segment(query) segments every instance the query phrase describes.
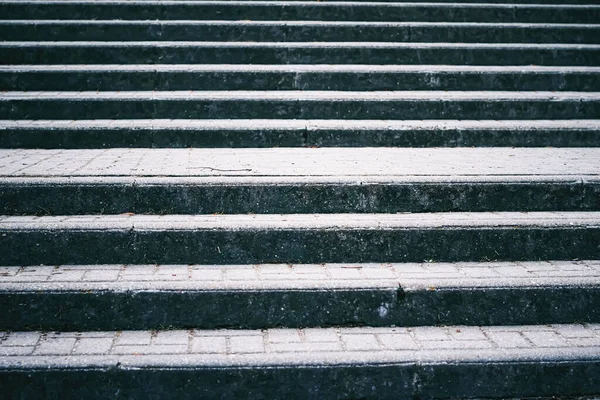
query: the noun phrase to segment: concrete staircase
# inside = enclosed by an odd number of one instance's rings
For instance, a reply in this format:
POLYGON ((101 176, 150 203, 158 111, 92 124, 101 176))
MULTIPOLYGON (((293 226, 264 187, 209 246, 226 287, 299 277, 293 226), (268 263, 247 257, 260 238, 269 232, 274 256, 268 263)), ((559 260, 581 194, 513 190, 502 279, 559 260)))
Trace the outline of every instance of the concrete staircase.
POLYGON ((0 398, 302 398, 567 398, 600 396, 600 7, 595 0, 555 0, 390 2, 139 0, 0 0, 0 323, 0 398))

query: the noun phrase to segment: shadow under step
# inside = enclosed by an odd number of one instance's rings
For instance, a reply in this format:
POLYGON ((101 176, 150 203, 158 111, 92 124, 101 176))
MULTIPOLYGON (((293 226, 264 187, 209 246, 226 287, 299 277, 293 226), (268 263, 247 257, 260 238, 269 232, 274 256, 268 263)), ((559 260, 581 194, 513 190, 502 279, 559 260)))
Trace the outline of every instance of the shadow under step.
POLYGON ((437 3, 394 3, 314 2, 281 1, 277 2, 227 1, 147 1, 141 2, 96 0, 78 2, 55 0, 41 2, 34 0, 10 1, 5 0, 0 2, 0 18, 5 20, 26 19, 68 19, 72 20, 91 19, 152 20, 309 20, 332 21, 369 21, 496 22, 596 23, 600 20, 600 5, 529 5, 437 3))
POLYGON ((121 120, 0 120, 0 148, 70 149, 133 148, 177 148, 194 147, 217 148, 230 147, 253 148, 278 147, 376 147, 382 146, 411 147, 595 147, 600 146, 600 120, 428 120, 317 120, 285 119, 189 120, 125 119, 121 120))
POLYGON ((0 119, 45 119, 72 120, 81 118, 90 119, 242 119, 246 118, 309 119, 503 119, 509 120, 532 119, 600 119, 600 92, 573 92, 447 91, 385 91, 375 92, 353 91, 128 91, 117 92, 0 92, 0 119))
POLYGON ((600 322, 600 263, 596 261, 568 262, 378 264, 232 265, 217 266, 191 265, 120 265, 0 267, 0 302, 4 305, 0 330, 51 330, 66 331, 185 328, 232 328, 261 329, 275 327, 466 325, 501 325, 600 322))
POLYGON ((306 21, 174 21, 70 20, 0 20, 0 41, 66 41, 70 40, 85 41, 108 40, 121 41, 189 41, 200 40, 204 41, 293 42, 452 42, 475 43, 600 43, 600 24, 536 24, 514 23, 454 23, 448 22, 436 23, 414 22, 306 21))
POLYGON ((215 264, 356 262, 419 262, 427 260, 444 261, 529 260, 551 259, 555 260, 600 259, 600 212, 468 213, 450 213, 388 214, 306 214, 220 215, 123 215, 34 217, 28 216, 6 216, 0 218, 0 265, 112 264, 116 263, 135 264, 186 264, 190 263, 215 264))
POLYGON ((117 42, 98 41, 94 42, 74 41, 60 42, 0 41, 0 65, 33 64, 37 65, 52 64, 247 64, 372 64, 377 65, 388 64, 499 65, 598 66, 600 62, 600 45, 588 44, 539 44, 521 43, 517 44, 473 43, 331 42, 179 42, 175 41, 117 42))
POLYGON ((520 91, 600 91, 600 67, 484 66, 391 65, 385 66, 361 65, 148 65, 58 65, 0 66, 0 91, 120 91, 169 90, 341 90, 345 91, 402 90, 487 90, 520 91))

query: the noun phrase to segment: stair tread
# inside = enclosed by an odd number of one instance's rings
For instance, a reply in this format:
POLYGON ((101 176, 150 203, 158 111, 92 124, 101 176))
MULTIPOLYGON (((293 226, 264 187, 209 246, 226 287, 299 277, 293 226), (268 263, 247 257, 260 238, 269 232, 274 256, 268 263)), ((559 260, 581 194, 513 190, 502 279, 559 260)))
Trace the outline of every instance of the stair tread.
POLYGON ((344 148, 275 148, 253 149, 127 149, 47 150, 24 149, 0 150, 0 177, 62 177, 77 176, 100 177, 118 176, 123 177, 147 176, 186 177, 244 177, 248 181, 255 177, 285 177, 312 180, 373 180, 394 181, 426 179, 442 180, 454 177, 477 177, 483 179, 523 179, 545 177, 555 177, 561 179, 597 178, 600 173, 600 148, 344 148))
POLYGON ((600 324, 573 325, 536 325, 471 327, 459 326, 399 328, 328 328, 306 329, 133 331, 91 332, 3 332, 0 344, 0 369, 55 368, 170 368, 180 367, 207 368, 312 366, 369 365, 408 363, 420 365, 426 364, 465 363, 483 364, 494 363, 580 361, 597 362, 600 358, 600 324))
POLYGON ((516 228, 583 228, 596 229, 600 228, 600 212, 439 212, 441 213, 363 214, 282 214, 230 215, 223 214, 201 215, 180 215, 172 214, 160 216, 154 215, 87 215, 65 216, 0 216, 0 230, 4 232, 15 231, 33 231, 64 230, 93 231, 97 230, 114 231, 132 230, 137 231, 192 231, 208 230, 261 231, 294 230, 298 231, 347 229, 352 230, 385 230, 406 229, 435 230, 441 228, 475 229, 501 227, 516 228))
POLYGON ((266 48, 279 49, 326 48, 355 49, 453 49, 457 50, 466 49, 513 49, 536 50, 600 50, 600 44, 556 43, 465 43, 431 42, 252 42, 220 41, 1 41, 0 48, 66 47, 110 47, 117 48, 140 47, 171 48, 266 48))
POLYGON ((363 290, 395 290, 399 288, 404 291, 435 290, 517 289, 522 288, 554 288, 591 286, 600 287, 600 261, 595 260, 575 261, 485 262, 353 264, 281 264, 229 265, 88 265, 34 266, 28 267, 10 266, 0 267, 0 292, 36 293, 41 290, 52 292, 75 291, 124 291, 129 292, 144 291, 197 291, 220 292, 234 291, 239 294, 246 291, 295 290, 311 291, 348 289, 363 290))
POLYGON ((600 100, 600 92, 580 92, 516 91, 331 91, 317 90, 311 91, 291 90, 287 91, 267 90, 226 90, 218 91, 179 90, 175 91, 8 91, 0 92, 0 101, 19 100, 73 100, 130 100, 134 101, 169 100, 213 100, 280 101, 296 102, 303 101, 428 101, 432 102, 449 101, 509 101, 513 100, 546 101, 595 101, 600 100))
POLYGON ((50 64, 46 65, 0 65, 0 72, 41 72, 45 71, 58 72, 78 72, 82 71, 101 72, 203 72, 254 72, 331 73, 367 73, 371 74, 382 73, 476 73, 480 74, 497 73, 569 73, 573 72, 582 73, 600 73, 600 67, 588 66, 536 66, 532 65, 518 66, 507 66, 449 65, 380 65, 340 64, 289 64, 285 65, 269 64, 112 64, 62 64, 50 64))

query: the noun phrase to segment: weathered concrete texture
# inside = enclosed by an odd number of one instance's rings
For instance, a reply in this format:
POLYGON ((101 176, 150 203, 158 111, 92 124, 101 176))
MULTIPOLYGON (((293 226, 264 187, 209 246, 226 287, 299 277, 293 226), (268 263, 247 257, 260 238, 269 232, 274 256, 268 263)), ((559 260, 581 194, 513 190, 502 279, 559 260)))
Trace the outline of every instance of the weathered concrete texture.
POLYGON ((321 42, 165 42, 152 41, 148 42, 30 42, 26 41, 14 42, 0 42, 0 65, 21 64, 141 64, 292 64, 416 64, 501 65, 598 66, 600 62, 600 45, 586 44, 561 44, 427 43, 321 42))
POLYGON ((0 150, 0 213, 8 215, 30 214, 43 215, 146 213, 164 214, 261 213, 339 213, 475 211, 599 211, 598 195, 600 191, 600 149, 507 149, 503 148, 459 149, 408 149, 404 148, 310 149, 152 149, 68 150, 0 150))
POLYGON ((524 176, 487 179, 481 177, 449 180, 445 177, 431 177, 425 181, 398 178, 356 181, 349 178, 336 180, 301 178, 264 179, 258 178, 223 180, 217 183, 213 179, 193 178, 17 178, 0 178, 0 213, 7 215, 29 215, 116 214, 130 212, 138 214, 204 214, 221 213, 234 214, 257 213, 345 213, 430 212, 459 211, 600 211, 598 199, 600 180, 588 181, 573 177, 542 180, 524 176))
POLYGON ((155 148, 202 147, 214 148, 225 147, 312 147, 316 146, 335 147, 395 146, 400 147, 468 147, 474 146, 491 147, 495 146, 506 147, 594 147, 600 145, 600 120, 447 120, 286 120, 247 120, 139 120, 0 120, 0 148, 64 148, 69 149, 127 147, 155 148))
POLYGON ((600 310, 595 306, 600 300, 600 263, 596 261, 571 262, 378 264, 266 265, 207 266, 203 265, 128 265, 0 267, 0 302, 3 312, 0 330, 94 330, 180 328, 204 328, 229 327, 242 328, 341 326, 405 326, 458 324, 481 325, 595 322, 600 321, 600 310))
POLYGON ((0 22, 0 39, 14 41, 28 40, 37 41, 68 41, 75 37, 79 40, 90 41, 102 40, 129 41, 145 41, 149 40, 176 41, 202 40, 206 41, 325 42, 437 42, 502 43, 600 43, 600 24, 534 24, 512 23, 450 23, 399 22, 319 21, 151 21, 79 20, 75 21, 61 20, 10 20, 0 22))
POLYGON ((495 67, 422 65, 418 66, 405 65, 389 66, 361 65, 216 65, 185 65, 82 65, 0 66, 0 89, 11 91, 31 90, 35 91, 46 90, 101 90, 105 91, 140 90, 361 90, 498 90, 533 91, 537 90, 582 91, 600 91, 600 67, 575 67, 511 66, 495 67))
POLYGON ((131 216, 7 217, 0 219, 0 264, 5 265, 135 263, 202 263, 209 264, 291 262, 304 263, 333 262, 405 262, 429 260, 451 261, 567 259, 600 259, 600 218, 598 213, 448 213, 426 214, 368 214, 210 215, 131 216))
POLYGON ((55 396, 63 398, 100 397, 145 397, 150 394, 165 398, 196 398, 200 396, 225 398, 324 397, 401 398, 553 396, 583 395, 598 393, 599 358, 597 350, 600 339, 598 325, 554 325, 548 326, 411 328, 379 328, 236 331, 138 331, 87 333, 3 333, 0 349, 6 356, 0 358, 0 379, 5 393, 23 397, 55 396))
POLYGON ((441 4, 387 3, 389 4, 365 3, 292 2, 280 1, 255 2, 243 1, 213 1, 209 2, 197 1, 182 2, 178 1, 147 1, 135 3, 127 1, 105 1, 93 0, 72 2, 68 1, 21 1, 5 0, 0 3, 1 19, 74 19, 177 20, 269 20, 397 21, 518 22, 596 23, 600 18, 600 5, 547 5, 465 4, 451 3, 441 4))
POLYGON ((70 120, 84 117, 88 119, 182 118, 201 119, 267 118, 338 119, 504 119, 510 120, 533 119, 600 119, 600 92, 564 92, 446 91, 378 91, 371 92, 335 91, 139 91, 125 92, 4 92, 0 94, 0 119, 47 119, 70 120))

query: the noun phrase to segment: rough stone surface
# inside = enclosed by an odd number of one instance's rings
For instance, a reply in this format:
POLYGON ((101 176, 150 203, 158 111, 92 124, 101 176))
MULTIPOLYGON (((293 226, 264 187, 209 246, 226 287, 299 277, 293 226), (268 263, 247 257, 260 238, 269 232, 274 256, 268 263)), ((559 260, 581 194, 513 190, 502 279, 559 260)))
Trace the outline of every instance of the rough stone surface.
POLYGON ((235 398, 243 386, 247 396, 287 395, 297 399, 314 394, 409 398, 416 394, 426 397, 449 396, 577 395, 594 394, 597 390, 598 352, 565 332, 576 331, 597 343, 600 339, 600 330, 595 324, 581 325, 467 327, 459 326, 420 328, 337 328, 321 329, 316 336, 309 330, 204 331, 200 330, 135 332, 137 336, 150 339, 136 344, 125 345, 119 342, 126 332, 87 332, 37 333, 39 340, 34 346, 21 342, 22 332, 0 333, 0 376, 5 383, 3 393, 35 396, 49 389, 53 395, 76 396, 83 394, 97 396, 109 393, 131 396, 155 393, 167 398, 193 397, 201 393, 235 398), (160 336, 177 337, 178 344, 160 343, 160 336), (573 379, 545 380, 549 375, 558 377, 566 373, 573 374, 573 379), (459 375, 463 382, 478 383, 463 386, 452 383, 459 375), (223 379, 228 385, 213 386, 213 382, 223 379), (513 340, 498 339, 512 334, 513 340), (323 382, 316 386, 308 382, 323 382), (499 374, 506 380, 498 381, 499 374))

